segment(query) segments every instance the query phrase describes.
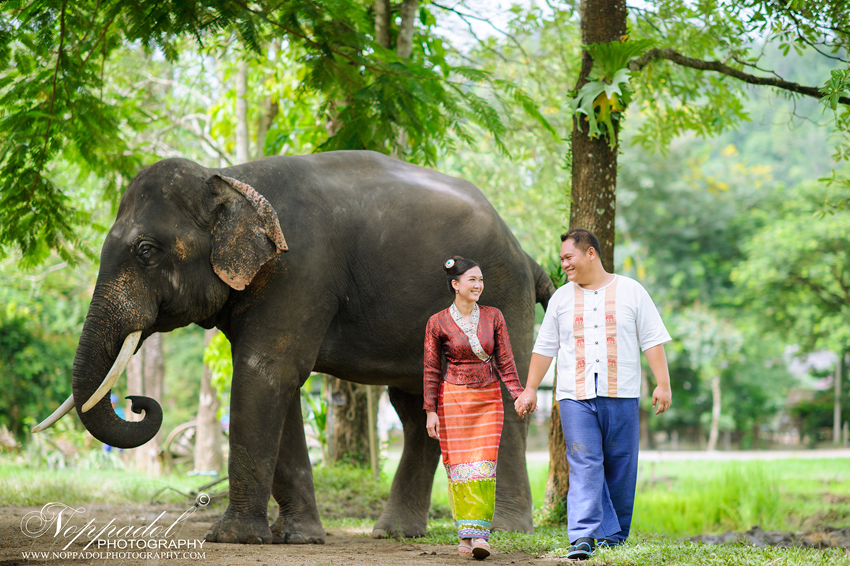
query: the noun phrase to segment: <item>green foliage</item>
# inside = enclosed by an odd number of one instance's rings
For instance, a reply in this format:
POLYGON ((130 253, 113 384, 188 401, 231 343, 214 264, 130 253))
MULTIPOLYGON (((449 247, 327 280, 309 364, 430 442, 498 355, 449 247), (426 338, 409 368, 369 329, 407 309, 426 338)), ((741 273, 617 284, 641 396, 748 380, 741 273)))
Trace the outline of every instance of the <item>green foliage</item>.
POLYGON ((630 104, 632 94, 629 89, 630 73, 627 67, 629 61, 647 51, 652 45, 652 40, 639 40, 637 41, 618 41, 582 46, 593 58, 593 66, 588 76, 589 82, 582 87, 577 96, 570 104, 573 111, 584 115, 588 125, 588 135, 593 139, 602 134, 598 126, 599 121, 605 125, 610 147, 615 147, 617 143, 614 123, 630 104))
POLYGON ((34 314, 29 308, 8 302, 0 312, 0 374, 4 375, 0 383, 0 425, 6 425, 18 438, 23 438, 26 431, 23 425, 25 417, 41 414, 47 416, 70 395, 71 369, 74 353, 73 345, 66 340, 46 335, 35 323, 34 314))
POLYGON ((850 70, 847 69, 831 70, 830 77, 824 86, 820 87, 820 91, 823 95, 819 102, 834 111, 837 111, 840 97, 850 97, 850 70))
POLYGON ((850 340, 850 300, 847 277, 850 272, 850 212, 844 209, 828 215, 818 215, 823 199, 838 196, 844 192, 841 187, 826 188, 815 184, 804 184, 788 192, 786 202, 767 219, 764 226, 745 247, 747 258, 733 273, 733 278, 747 298, 749 304, 765 328, 799 344, 807 351, 815 348, 842 349, 850 340))
POLYGON ((626 68, 631 60, 641 55, 653 47, 653 42, 647 39, 628 41, 618 41, 606 43, 593 44, 583 47, 591 56, 593 60, 593 66, 588 76, 588 80, 614 83, 616 75, 626 68))
POLYGON ((743 336, 729 321, 718 318, 717 314, 697 304, 687 309, 680 311, 674 323, 676 332, 688 354, 693 368, 705 377, 710 378, 718 374, 721 368, 726 366, 737 357, 743 344, 743 336))
POLYGON ((211 370, 211 384, 215 389, 221 403, 217 416, 219 419, 229 412, 229 403, 233 374, 233 368, 231 346, 225 335, 219 331, 213 338, 204 351, 203 361, 211 370))
POLYGON ((383 476, 376 480, 367 467, 338 463, 333 465, 313 468, 313 481, 317 498, 317 503, 322 520, 355 517, 367 517, 374 520, 380 516, 389 495, 390 480, 383 476))
POLYGON ((328 462, 328 448, 329 442, 328 427, 329 407, 327 397, 320 392, 314 392, 315 388, 312 383, 321 378, 321 374, 313 374, 305 383, 301 388, 302 410, 302 415, 304 422, 310 425, 314 431, 314 435, 321 445, 323 462, 328 462))
MULTIPOLYGON (((126 57, 127 52, 161 53, 171 65, 193 47, 187 40, 214 45, 236 33, 242 46, 259 57, 270 43, 299 56, 299 88, 322 98, 313 113, 283 116, 264 144, 267 150, 282 149, 294 126, 314 133, 312 149, 366 149, 403 154, 410 160, 433 165, 439 148, 454 148, 457 140, 468 143, 474 139, 471 128, 474 124, 493 134, 497 149, 506 153, 503 107, 515 104, 550 132, 554 131, 526 93, 516 85, 480 69, 458 64, 457 52, 436 31, 437 22, 429 5, 422 5, 415 29, 413 55, 405 59, 375 43, 372 6, 353 0, 302 1, 251 5, 213 0, 197 3, 162 1, 145 3, 143 8, 118 0, 73 2, 46 0, 29 3, 13 1, 0 5, 0 14, 8 23, 0 26, 0 61, 10 63, 0 67, 0 217, 0 252, 16 246, 28 264, 41 263, 53 248, 67 261, 88 250, 78 230, 89 221, 89 211, 74 202, 74 182, 61 182, 62 171, 69 166, 79 172, 78 181, 92 174, 105 181, 104 196, 114 204, 119 186, 136 174, 148 152, 130 142, 136 133, 149 130, 160 118, 138 103, 138 81, 128 89, 114 88, 112 62, 126 57), (334 121, 339 127, 330 138, 320 132, 324 121, 334 121), (305 116, 313 118, 308 125, 301 122, 305 116)), ((171 123, 186 127, 182 114, 171 123)), ((195 124, 195 133, 203 139, 205 132, 195 124)))
POLYGON ((571 107, 574 112, 584 114, 588 125, 588 136, 592 138, 600 137, 601 132, 598 126, 599 121, 605 125, 610 147, 617 147, 616 133, 613 122, 617 114, 624 111, 628 102, 628 97, 624 92, 629 81, 629 70, 621 69, 613 75, 610 83, 603 81, 597 81, 589 82, 582 87, 576 98, 571 101, 571 107))
MULTIPOLYGON (((788 409, 788 413, 799 424, 801 437, 808 437, 808 445, 813 448, 817 445, 821 429, 832 429, 834 422, 834 405, 835 399, 834 388, 826 391, 818 391, 813 399, 800 401, 788 409)), ((850 409, 845 399, 842 399, 841 423, 850 420, 850 409)))

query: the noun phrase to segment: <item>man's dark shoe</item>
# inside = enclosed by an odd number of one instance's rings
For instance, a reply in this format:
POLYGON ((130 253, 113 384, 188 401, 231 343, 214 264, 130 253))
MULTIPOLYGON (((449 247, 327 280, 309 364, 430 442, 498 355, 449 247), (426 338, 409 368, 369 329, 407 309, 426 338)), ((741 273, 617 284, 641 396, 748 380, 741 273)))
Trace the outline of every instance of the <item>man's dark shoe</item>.
POLYGON ((566 557, 572 560, 587 560, 594 553, 595 547, 595 542, 593 538, 582 537, 573 542, 569 548, 566 557))

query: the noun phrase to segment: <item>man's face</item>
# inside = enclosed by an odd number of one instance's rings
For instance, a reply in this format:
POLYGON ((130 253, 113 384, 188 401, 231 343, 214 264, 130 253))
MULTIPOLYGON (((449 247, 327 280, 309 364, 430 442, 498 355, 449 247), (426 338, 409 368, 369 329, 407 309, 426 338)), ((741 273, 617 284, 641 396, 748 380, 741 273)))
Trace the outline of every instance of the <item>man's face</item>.
POLYGON ((580 284, 585 278, 586 274, 589 274, 592 266, 592 261, 594 254, 593 248, 589 248, 587 253, 583 252, 577 247, 572 239, 569 238, 562 243, 560 255, 561 267, 567 275, 569 281, 574 281, 580 284))

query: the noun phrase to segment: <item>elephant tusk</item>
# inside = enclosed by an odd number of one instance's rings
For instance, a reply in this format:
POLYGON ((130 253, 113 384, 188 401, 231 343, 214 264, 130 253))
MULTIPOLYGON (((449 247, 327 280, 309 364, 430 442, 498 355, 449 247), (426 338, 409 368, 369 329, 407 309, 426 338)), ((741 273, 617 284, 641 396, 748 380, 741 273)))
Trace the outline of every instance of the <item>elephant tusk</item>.
POLYGON ((32 429, 32 433, 37 433, 51 426, 74 408, 75 407, 73 393, 57 410, 42 422, 32 429))
POLYGON ((126 367, 135 351, 143 331, 137 331, 130 334, 126 337, 121 349, 112 367, 99 387, 91 397, 82 407, 82 412, 87 412, 99 402, 109 391, 115 384, 126 367))

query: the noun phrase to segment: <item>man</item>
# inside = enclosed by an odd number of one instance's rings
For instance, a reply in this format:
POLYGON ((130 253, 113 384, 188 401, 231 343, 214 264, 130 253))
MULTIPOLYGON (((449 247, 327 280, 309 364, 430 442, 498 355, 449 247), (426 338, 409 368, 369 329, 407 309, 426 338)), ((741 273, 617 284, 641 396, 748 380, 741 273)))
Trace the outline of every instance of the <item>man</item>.
POLYGON ((555 292, 550 301, 534 347, 525 391, 515 402, 521 415, 536 408, 536 391, 553 359, 557 355, 557 396, 570 471, 568 499, 568 533, 571 544, 567 557, 573 559, 588 559, 597 545, 618 545, 626 540, 630 530, 636 484, 639 440, 640 350, 644 351, 657 383, 651 400, 657 415, 667 410, 671 403, 670 379, 663 344, 671 339, 648 293, 637 281, 605 271, 601 261, 600 247, 596 237, 588 230, 574 229, 561 236, 561 264, 570 281, 555 292))

